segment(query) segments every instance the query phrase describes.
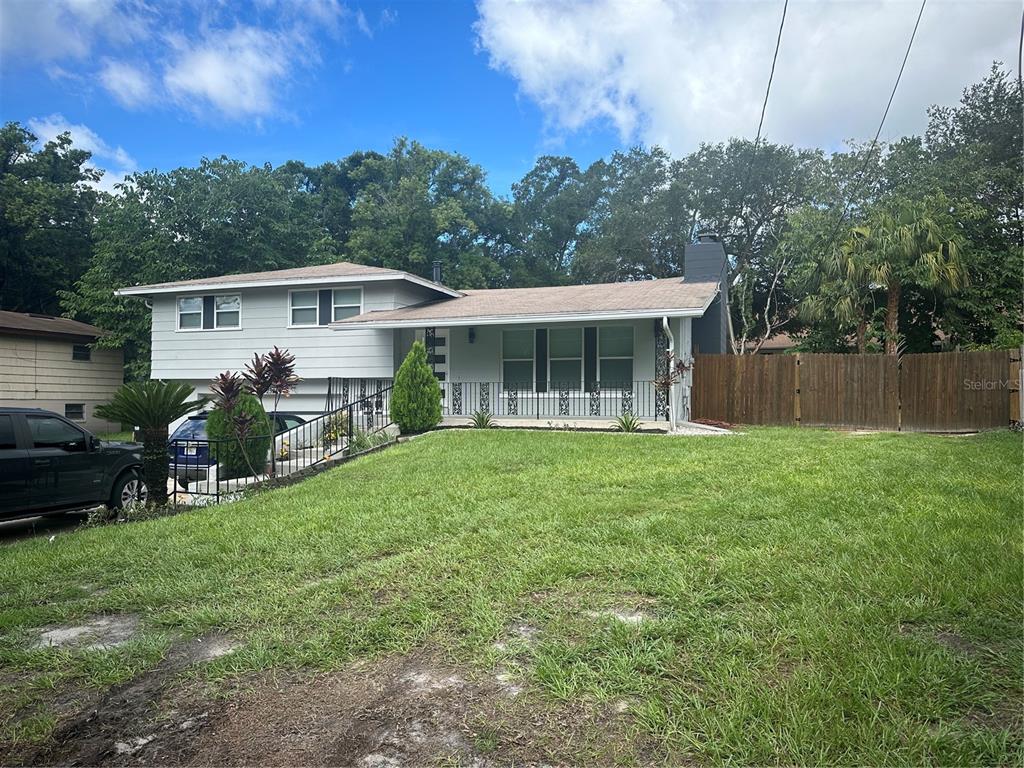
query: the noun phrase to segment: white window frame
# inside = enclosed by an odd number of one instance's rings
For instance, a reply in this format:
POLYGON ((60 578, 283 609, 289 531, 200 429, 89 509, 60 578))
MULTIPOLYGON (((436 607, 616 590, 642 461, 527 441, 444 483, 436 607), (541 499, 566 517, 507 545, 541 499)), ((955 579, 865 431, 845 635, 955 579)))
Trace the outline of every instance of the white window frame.
MULTIPOLYGON (((244 303, 240 292, 231 292, 233 293, 175 295, 176 332, 190 333, 195 332, 207 332, 218 331, 222 332, 242 330, 243 326, 244 303), (218 326, 218 311, 216 307, 216 299, 226 297, 237 297, 239 307, 238 311, 239 319, 238 326, 218 326), (196 328, 181 328, 181 321, 180 300, 198 298, 201 304, 201 308, 198 312, 200 319, 200 326, 196 328), (212 295, 214 300, 213 321, 213 328, 204 328, 205 312, 205 297, 212 295)), ((198 314, 193 311, 184 314, 198 314)))
POLYGON ((536 385, 536 328, 503 328, 500 335, 499 344, 500 349, 499 364, 500 381, 503 396, 505 394, 504 365, 506 359, 504 356, 504 332, 509 330, 516 331, 529 331, 532 335, 532 343, 533 353, 530 358, 509 358, 508 362, 524 362, 528 360, 531 362, 531 373, 530 392, 535 391, 536 385))
POLYGON ((242 330, 242 297, 240 293, 225 293, 223 294, 214 294, 214 317, 213 328, 208 330, 242 330), (232 312, 235 310, 217 310, 217 299, 226 297, 231 298, 237 297, 238 301, 238 324, 234 326, 219 326, 219 313, 222 311, 232 312))
POLYGON ((335 313, 338 308, 344 308, 357 307, 358 310, 357 315, 363 314, 363 290, 362 286, 356 286, 354 287, 336 287, 332 288, 331 301, 332 308, 330 322, 336 322, 335 313), (339 290, 346 291, 358 290, 359 294, 358 302, 356 304, 346 303, 339 304, 336 298, 336 294, 339 290))
POLYGON ((175 297, 176 327, 176 332, 196 332, 210 329, 203 329, 204 319, 204 299, 202 295, 184 295, 175 297), (198 314, 200 320, 199 327, 195 328, 185 328, 181 326, 181 317, 182 315, 180 303, 182 299, 199 299, 200 307, 198 313, 191 311, 183 314, 198 314))
POLYGON ((633 364, 633 378, 635 382, 635 373, 636 325, 609 325, 607 326, 597 326, 597 381, 599 385, 603 387, 601 367, 602 360, 631 360, 633 364), (601 355, 601 334, 604 328, 631 328, 633 339, 632 337, 633 354, 628 356, 606 355, 601 355))
MULTIPOLYGON (((553 381, 551 373, 551 362, 556 361, 564 361, 579 360, 579 374, 577 382, 580 392, 584 387, 584 326, 550 326, 545 328, 547 335, 547 374, 546 378, 547 392, 557 391, 556 382, 553 381), (551 352, 552 347, 551 340, 551 334, 554 329, 564 330, 568 329, 579 331, 579 357, 552 357, 551 352)), ((534 390, 536 387, 536 380, 534 380, 534 390)))
POLYGON ((291 329, 312 329, 316 328, 329 329, 329 325, 319 325, 319 291, 329 288, 332 292, 331 297, 331 315, 330 322, 334 322, 334 310, 339 307, 345 307, 358 306, 359 314, 363 314, 364 298, 363 286, 322 286, 318 285, 314 287, 300 287, 289 289, 286 307, 286 328, 291 329), (317 317, 315 323, 294 324, 293 319, 293 309, 292 298, 294 293, 300 293, 313 292, 316 296, 316 301, 313 307, 299 307, 304 309, 316 308, 317 317), (335 294, 336 290, 359 290, 359 304, 341 303, 335 303, 335 294))
POLYGON ((319 325, 319 288, 297 288, 288 290, 288 299, 286 308, 287 316, 287 328, 292 329, 306 329, 323 327, 319 325), (313 308, 316 312, 316 320, 312 323, 301 323, 297 324, 293 322, 293 295, 300 292, 305 293, 313 292, 315 299, 313 307, 299 307, 299 309, 306 309, 313 308))

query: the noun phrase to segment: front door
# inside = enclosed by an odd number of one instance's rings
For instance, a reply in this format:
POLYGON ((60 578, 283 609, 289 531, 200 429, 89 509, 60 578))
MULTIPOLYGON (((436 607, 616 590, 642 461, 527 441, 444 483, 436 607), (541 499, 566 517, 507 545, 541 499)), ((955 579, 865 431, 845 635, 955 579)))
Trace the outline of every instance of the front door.
POLYGON ((28 452, 31 471, 31 505, 36 508, 61 507, 103 501, 103 470, 90 454, 89 437, 87 433, 56 415, 33 414, 26 417, 32 442, 28 452))

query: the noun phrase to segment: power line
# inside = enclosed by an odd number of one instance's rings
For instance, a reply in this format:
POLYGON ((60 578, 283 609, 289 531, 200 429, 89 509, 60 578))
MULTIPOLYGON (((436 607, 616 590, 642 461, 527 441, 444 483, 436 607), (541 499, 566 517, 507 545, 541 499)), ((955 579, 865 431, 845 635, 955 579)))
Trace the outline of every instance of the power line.
POLYGON ((912 48, 927 1, 922 0, 921 4, 898 74, 874 137, 866 155, 865 160, 855 180, 854 193, 850 194, 842 212, 836 223, 829 240, 829 244, 826 253, 834 247, 836 238, 844 220, 849 212, 850 206, 863 184, 864 176, 870 163, 902 77, 912 48))
POLYGON ((776 68, 788 6, 788 0, 784 0, 784 4, 778 30, 776 44, 759 120, 757 132, 750 159, 747 165, 744 181, 741 187, 742 193, 739 215, 742 215, 745 206, 747 191, 761 136, 768 102, 776 68))
POLYGON ((1024 56, 1024 12, 1022 12, 1021 27, 1018 54, 1018 83, 1020 84, 1024 83, 1024 56))

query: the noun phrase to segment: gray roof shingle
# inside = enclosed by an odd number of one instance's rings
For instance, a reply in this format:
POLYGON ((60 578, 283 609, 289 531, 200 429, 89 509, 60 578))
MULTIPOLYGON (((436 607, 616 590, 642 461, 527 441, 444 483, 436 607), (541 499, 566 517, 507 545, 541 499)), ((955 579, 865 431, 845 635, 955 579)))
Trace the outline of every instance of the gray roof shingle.
POLYGON ((70 319, 32 313, 19 313, 8 311, 0 311, 0 334, 15 335, 48 336, 70 337, 93 340, 102 335, 102 331, 95 326, 70 319))
POLYGON ((349 325, 389 324, 417 321, 463 321, 487 318, 545 317, 570 319, 577 315, 609 313, 634 313, 638 315, 685 312, 702 314, 718 291, 718 283, 712 280, 692 281, 676 278, 600 284, 528 288, 465 290, 463 296, 392 310, 372 311, 332 324, 339 329, 349 325))

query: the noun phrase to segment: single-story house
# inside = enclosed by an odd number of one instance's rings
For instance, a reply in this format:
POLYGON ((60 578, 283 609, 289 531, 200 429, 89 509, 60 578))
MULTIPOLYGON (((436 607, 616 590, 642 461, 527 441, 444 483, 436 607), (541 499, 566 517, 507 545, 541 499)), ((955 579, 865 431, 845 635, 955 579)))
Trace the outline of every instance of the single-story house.
POLYGON ((465 417, 480 409, 502 416, 542 419, 613 417, 627 409, 646 419, 668 418, 668 400, 676 397, 678 421, 688 417, 690 375, 683 376, 670 395, 653 383, 667 369, 669 349, 686 362, 694 351, 724 353, 727 329, 726 257, 715 236, 706 235, 685 249, 685 275, 658 280, 536 288, 456 290, 444 285, 437 264, 433 281, 401 271, 343 262, 309 267, 129 287, 118 290, 117 295, 144 297, 152 307, 152 377, 187 381, 205 393, 213 376, 227 369, 241 371, 254 354, 278 346, 294 353, 301 383, 283 410, 319 414, 390 384, 415 339, 425 341, 431 365, 442 384, 444 414, 465 417))
POLYGON ((94 407, 109 401, 124 379, 123 350, 94 347, 95 342, 103 332, 97 327, 73 320, 41 314, 0 311, 0 407, 38 407, 59 413, 93 431, 115 431, 120 425, 95 417, 94 407))

